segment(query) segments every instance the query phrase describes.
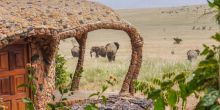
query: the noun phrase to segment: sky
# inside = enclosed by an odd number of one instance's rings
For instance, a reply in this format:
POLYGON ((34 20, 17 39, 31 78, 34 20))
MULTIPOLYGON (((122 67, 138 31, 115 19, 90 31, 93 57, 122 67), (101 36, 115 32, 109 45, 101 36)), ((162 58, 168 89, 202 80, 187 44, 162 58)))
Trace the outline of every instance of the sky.
POLYGON ((207 0, 91 0, 93 1, 97 1, 110 7, 116 9, 122 9, 139 8, 145 8, 162 7, 172 7, 189 5, 206 4, 207 2, 207 0))

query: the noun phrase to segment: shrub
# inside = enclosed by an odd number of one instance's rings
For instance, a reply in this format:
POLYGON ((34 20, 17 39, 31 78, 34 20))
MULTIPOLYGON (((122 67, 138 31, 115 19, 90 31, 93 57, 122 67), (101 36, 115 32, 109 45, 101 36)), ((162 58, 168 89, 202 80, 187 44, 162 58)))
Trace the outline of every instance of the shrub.
MULTIPOLYGON (((200 54, 205 57, 198 65, 198 66, 192 73, 186 74, 186 72, 180 73, 182 74, 174 75, 177 73, 171 73, 163 75, 163 79, 152 79, 151 81, 145 82, 136 82, 136 90, 138 90, 144 93, 147 97, 152 99, 154 102, 155 106, 155 110, 165 110, 165 106, 169 106, 170 107, 174 110, 178 109, 176 105, 179 101, 179 99, 182 99, 182 109, 184 110, 185 109, 186 101, 187 97, 193 94, 195 94, 202 91, 202 92, 207 91, 210 89, 208 88, 213 88, 214 90, 207 92, 207 94, 200 100, 200 104, 198 104, 198 110, 219 110, 220 107, 218 102, 216 101, 220 98, 220 93, 216 91, 220 89, 220 83, 218 77, 220 76, 219 72, 220 52, 220 46, 218 45, 206 46, 208 45, 203 45, 204 49, 202 53, 200 54)), ((218 33, 211 37, 218 42, 220 42, 220 33, 219 35, 218 33)))
POLYGON ((55 82, 56 88, 63 87, 67 87, 70 81, 70 73, 67 71, 65 66, 66 62, 65 58, 58 54, 56 56, 56 61, 55 59, 56 65, 56 73, 55 71, 56 77, 55 82))
POLYGON ((174 42, 174 44, 180 44, 182 41, 182 39, 178 38, 173 38, 174 42))
POLYGON ((48 103, 47 106, 47 110, 71 110, 71 107, 67 106, 66 105, 65 101, 67 101, 67 98, 63 96, 68 95, 69 96, 73 95, 73 91, 72 93, 68 88, 63 89, 62 87, 58 87, 60 88, 58 89, 61 96, 60 96, 58 101, 56 102, 55 102, 55 98, 56 100, 57 98, 54 94, 52 98, 54 99, 53 100, 55 103, 48 103))
POLYGON ((202 97, 196 108, 196 110, 219 110, 220 108, 220 104, 219 106, 220 102, 219 103, 220 96, 220 92, 218 90, 214 89, 208 89, 207 93, 203 96, 205 97, 202 97))
MULTIPOLYGON (((36 74, 36 70, 33 66, 29 66, 28 68, 27 66, 27 70, 29 73, 28 78, 28 82, 22 84, 17 86, 17 88, 28 88, 31 92, 33 95, 34 96, 36 95, 37 91, 36 92, 37 88, 37 87, 35 83, 32 83, 38 79, 35 77, 34 76, 35 72, 36 74)), ((22 100, 26 105, 26 110, 36 110, 33 100, 31 98, 27 97, 28 98, 23 98, 22 100)))
MULTIPOLYGON (((95 99, 95 96, 98 101, 101 97, 102 104, 103 102, 106 106, 107 102, 107 98, 104 94, 107 90, 109 87, 110 86, 114 86, 115 85, 117 81, 116 78, 115 78, 111 76, 110 77, 107 81, 106 79, 106 84, 104 84, 102 85, 102 89, 101 90, 94 93, 89 96, 89 98, 94 97, 95 99)), ((92 104, 89 104, 83 109, 88 110, 99 110, 98 106, 94 103, 90 103, 92 104)))
POLYGON ((152 99, 154 103, 154 110, 165 110, 165 107, 168 106, 173 110, 177 110, 177 105, 181 100, 182 102, 182 109, 185 109, 186 101, 187 98, 190 94, 187 93, 186 89, 187 83, 187 79, 186 79, 188 74, 187 72, 183 72, 177 75, 174 73, 168 73, 163 75, 162 78, 163 78, 162 80, 157 78, 152 79, 151 81, 145 82, 138 82, 138 81, 135 83, 136 91, 140 91, 144 93, 147 97, 148 98, 152 99))

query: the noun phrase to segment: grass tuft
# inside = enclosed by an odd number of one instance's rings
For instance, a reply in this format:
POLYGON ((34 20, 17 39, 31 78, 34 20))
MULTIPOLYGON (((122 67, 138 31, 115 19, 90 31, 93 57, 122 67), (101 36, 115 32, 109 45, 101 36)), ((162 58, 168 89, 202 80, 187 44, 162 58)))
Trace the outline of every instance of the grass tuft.
MULTIPOLYGON (((85 61, 84 71, 82 75, 81 83, 80 84, 80 88, 83 90, 98 90, 105 81, 105 79, 107 79, 111 76, 115 77, 117 79, 117 83, 114 87, 110 88, 110 91, 116 91, 120 90, 120 88, 123 82, 125 76, 128 70, 129 65, 131 60, 127 59, 118 59, 114 62, 108 63, 107 59, 101 58, 97 59, 93 58, 94 59, 87 58, 85 61)), ((190 71, 194 70, 192 65, 189 61, 185 60, 172 60, 156 58, 147 58, 143 60, 142 66, 140 71, 139 80, 149 80, 153 78, 159 78, 165 73, 175 72, 176 73, 183 71, 190 71)), ((74 69, 76 65, 77 59, 76 58, 68 60, 67 65, 69 71, 73 72, 74 69)))

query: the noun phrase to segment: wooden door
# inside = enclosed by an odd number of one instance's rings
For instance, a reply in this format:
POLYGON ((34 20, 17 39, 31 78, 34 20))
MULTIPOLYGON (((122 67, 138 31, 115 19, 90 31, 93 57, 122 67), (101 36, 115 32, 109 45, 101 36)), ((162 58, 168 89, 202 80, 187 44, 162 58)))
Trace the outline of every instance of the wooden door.
POLYGON ((22 101, 22 98, 24 98, 28 96, 28 90, 25 88, 17 88, 17 86, 26 82, 27 80, 27 73, 25 68, 26 62, 27 64, 28 58, 27 51, 28 49, 26 44, 15 44, 13 45, 9 45, 9 46, 5 48, 0 50, 0 97, 3 98, 4 102, 4 105, 7 106, 7 110, 25 110, 25 105, 22 101))

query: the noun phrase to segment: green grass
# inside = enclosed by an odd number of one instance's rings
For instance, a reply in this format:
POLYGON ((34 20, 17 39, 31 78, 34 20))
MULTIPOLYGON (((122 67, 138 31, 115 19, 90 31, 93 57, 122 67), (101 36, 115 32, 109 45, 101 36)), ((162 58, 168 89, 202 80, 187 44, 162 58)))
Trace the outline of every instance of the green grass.
MULTIPOLYGON (((94 59, 87 58, 85 62, 84 71, 81 78, 80 87, 81 90, 96 90, 100 89, 102 84, 104 84, 105 80, 112 76, 116 78, 118 83, 113 87, 109 89, 111 90, 109 91, 119 91, 122 84, 125 76, 128 70, 129 63, 130 64, 129 59, 118 59, 114 62, 108 63, 107 59, 101 58, 97 59, 93 58, 94 59)), ((143 61, 139 76, 139 80, 149 80, 152 78, 159 78, 165 73, 173 72, 178 73, 182 71, 190 71, 194 70, 192 65, 189 61, 185 60, 173 60, 157 59, 153 59, 147 58, 143 61)), ((73 71, 76 65, 77 59, 73 58, 75 59, 69 59, 67 63, 68 71, 74 72, 73 71)))
POLYGON ((193 67, 192 67, 190 62, 186 60, 181 60, 177 61, 173 60, 157 59, 148 59, 143 61, 139 77, 140 80, 150 80, 150 79, 162 76, 162 74, 167 73, 174 72, 178 74, 179 72, 184 71, 192 71, 193 67))

